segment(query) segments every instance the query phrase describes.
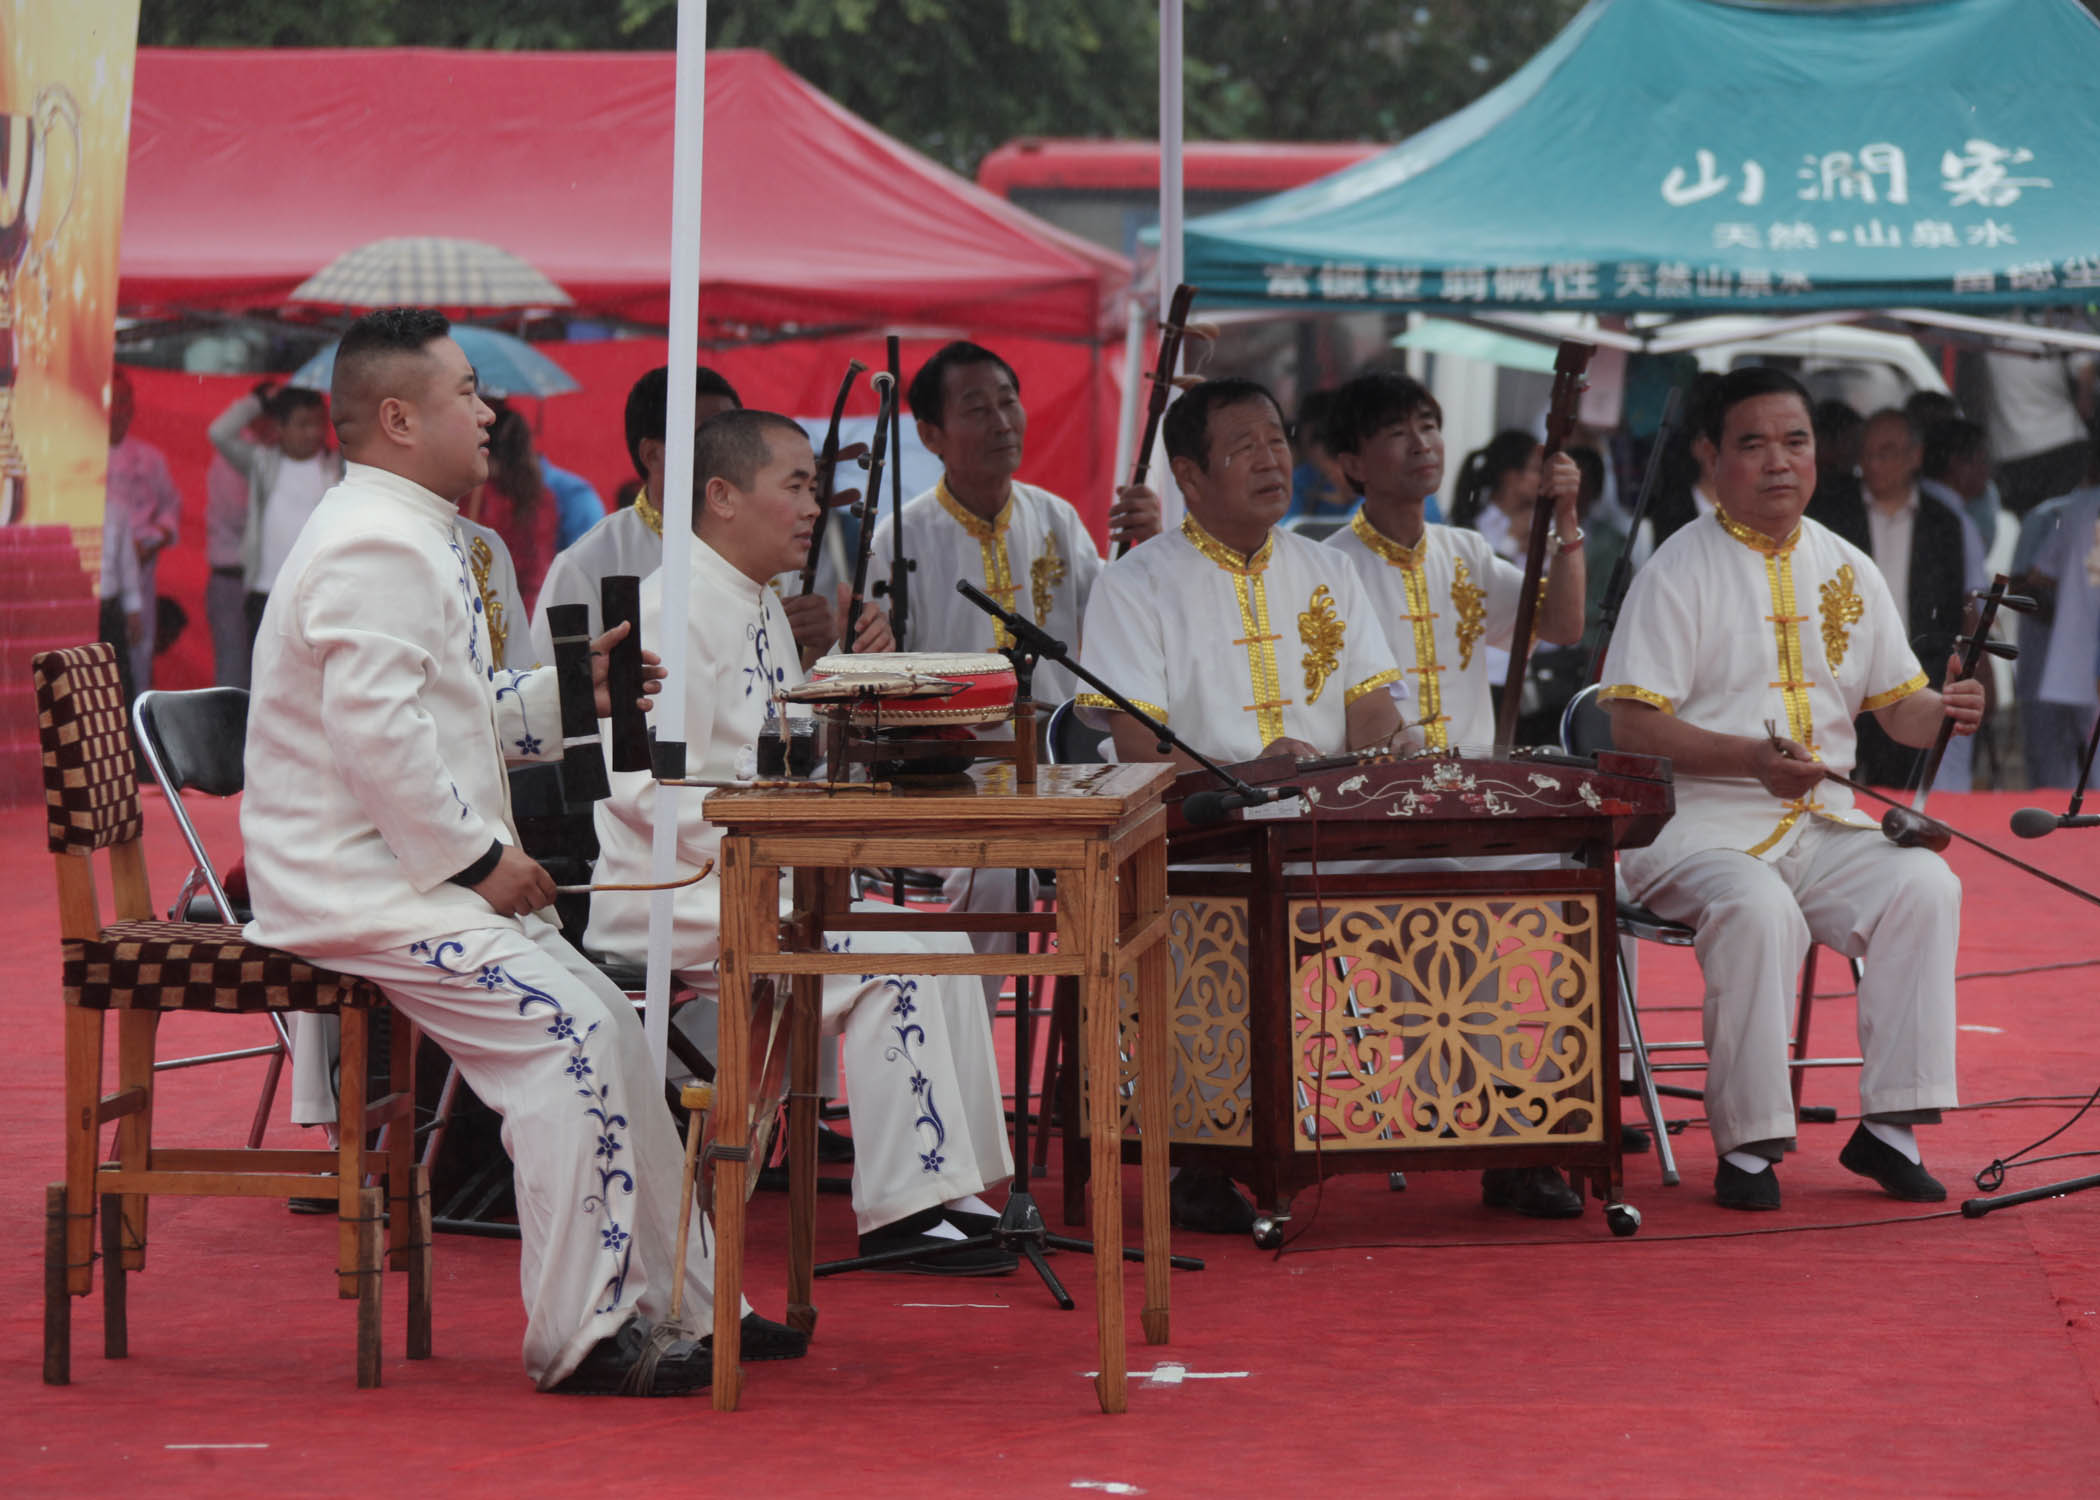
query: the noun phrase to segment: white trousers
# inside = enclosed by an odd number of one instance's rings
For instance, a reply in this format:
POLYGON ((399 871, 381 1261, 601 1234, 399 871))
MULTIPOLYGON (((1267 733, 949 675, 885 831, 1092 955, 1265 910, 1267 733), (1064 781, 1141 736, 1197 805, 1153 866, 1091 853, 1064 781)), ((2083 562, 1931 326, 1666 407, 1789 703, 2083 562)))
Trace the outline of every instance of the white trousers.
MULTIPOLYGON (((930 1207, 1004 1183, 1013 1172, 990 1022, 973 976, 829 975, 823 984, 823 1031, 838 1036, 854 1145, 853 1202, 860 1232, 866 1233, 930 1207)), ((833 951, 856 951, 856 943, 875 945, 891 953, 962 953, 970 950, 959 934, 881 934, 832 937, 833 951)), ((680 1011, 714 1010, 719 997, 719 977, 711 970, 680 975, 701 997, 680 1011)), ((895 912, 895 906, 863 902, 856 912, 895 912)), ((884 966, 882 954, 869 955, 871 966, 884 966)))
MULTIPOLYGON (((547 924, 530 935, 505 927, 458 933, 379 953, 326 958, 328 967, 374 980, 399 1011, 446 1050, 477 1095, 502 1116, 502 1140, 513 1162, 522 1244, 520 1279, 528 1319, 523 1350, 526 1372, 545 1390, 566 1376, 598 1340, 613 1333, 637 1310, 651 1323, 667 1317, 680 1203, 683 1151, 633 1005, 547 924)), ((712 1313, 713 1258, 710 1230, 695 1210, 685 1273, 684 1325, 705 1330, 712 1313)))
POLYGON ((1943 860, 1926 850, 1896 848, 1874 829, 1853 829, 1815 819, 1781 857, 1767 864, 1737 851, 1717 850, 1694 855, 1672 868, 1645 892, 1646 904, 1659 915, 1691 926, 1704 979, 1704 1038, 1709 1060, 1704 1099, 1717 1152, 1795 1135, 1788 1064, 1791 1014, 1799 972, 1812 939, 1865 964, 1858 995, 1861 1111, 1871 1116, 1955 1105, 1955 976, 1961 885, 1943 860))
MULTIPOLYGON (((942 895, 951 911, 1012 914, 1017 897, 1015 872, 1011 869, 959 867, 943 871, 942 895)), ((1017 952, 1016 934, 1000 932, 977 932, 968 934, 969 947, 979 954, 1007 954, 1017 952)), ((987 1015, 995 1014, 1006 975, 985 975, 980 980, 987 1015)))

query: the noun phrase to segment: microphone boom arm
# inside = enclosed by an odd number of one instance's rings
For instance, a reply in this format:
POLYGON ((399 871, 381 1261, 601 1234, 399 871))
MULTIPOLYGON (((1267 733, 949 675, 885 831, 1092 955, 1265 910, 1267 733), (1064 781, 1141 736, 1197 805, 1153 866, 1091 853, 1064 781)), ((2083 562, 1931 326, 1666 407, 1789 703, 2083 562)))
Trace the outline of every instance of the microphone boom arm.
POLYGON ((1005 608, 966 580, 957 580, 956 590, 982 611, 1001 621, 1013 638, 1014 648, 1062 665, 1078 679, 1092 687, 1153 734, 1162 753, 1176 748, 1232 791, 1247 796, 1251 804, 1274 800, 1268 789, 1254 787, 1189 744, 1166 725, 1142 709, 1093 672, 1073 660, 1066 646, 1030 619, 1005 608))

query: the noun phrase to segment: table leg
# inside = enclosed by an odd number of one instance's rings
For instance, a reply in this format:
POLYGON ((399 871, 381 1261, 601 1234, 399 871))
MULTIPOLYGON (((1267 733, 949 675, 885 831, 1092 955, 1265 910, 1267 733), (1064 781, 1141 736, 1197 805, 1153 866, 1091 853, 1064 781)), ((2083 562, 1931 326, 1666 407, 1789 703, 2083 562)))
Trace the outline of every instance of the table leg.
MULTIPOLYGON (((1171 1072, 1169 1040, 1169 990, 1172 980, 1167 943, 1163 939, 1152 944, 1138 960, 1137 991, 1139 1026, 1137 1087, 1141 1136, 1142 1224, 1146 1293, 1141 1321, 1148 1344, 1169 1342, 1170 1221, 1168 1175, 1169 1110, 1166 1085, 1171 1072)), ((1128 863, 1128 879, 1133 895, 1134 921, 1148 921, 1165 909, 1166 855, 1163 838, 1145 844, 1128 863)))
MULTIPOLYGON (((812 1332, 818 1319, 813 1303, 814 1243, 817 1188, 816 1130, 822 975, 793 976, 780 997, 791 1007, 788 1016, 791 1074, 788 1127, 790 1234, 787 1253, 786 1322, 804 1332, 812 1332)), ((824 951, 825 914, 842 906, 837 885, 844 872, 821 869, 798 869, 795 875, 798 919, 794 942, 801 951, 824 951)))
MULTIPOLYGON (((720 991, 717 1050, 714 1227, 716 1242, 713 1334, 712 1403, 715 1411, 735 1411, 740 1394, 740 1329, 741 1287, 750 1136, 747 1068, 753 913, 761 894, 745 838, 725 836, 720 851, 722 941, 719 965, 720 991)), ((766 919, 777 924, 777 892, 765 894, 766 919)))
POLYGON ((1092 1234, 1098 1250, 1095 1256, 1098 1332, 1097 1398, 1104 1413, 1126 1410, 1126 1362, 1122 1260, 1121 1143, 1118 1044, 1118 1001, 1115 962, 1113 858, 1107 844, 1091 842, 1084 868, 1060 873, 1060 948, 1085 955, 1085 967, 1079 982, 1084 1032, 1084 1053, 1090 1082, 1088 1105, 1091 1140, 1092 1234))

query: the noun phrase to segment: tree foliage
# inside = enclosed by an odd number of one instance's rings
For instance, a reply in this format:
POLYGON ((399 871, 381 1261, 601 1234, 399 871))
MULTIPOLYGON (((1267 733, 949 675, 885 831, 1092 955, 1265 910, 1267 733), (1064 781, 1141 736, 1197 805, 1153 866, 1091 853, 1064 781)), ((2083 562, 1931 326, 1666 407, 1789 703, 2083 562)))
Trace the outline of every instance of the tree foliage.
MULTIPOLYGON (((710 46, 762 48, 875 125, 967 174, 991 147, 1020 135, 1149 136, 1157 131, 1157 7, 1142 0, 717 0, 709 6, 710 46)), ((1576 0, 1187 0, 1185 109, 1190 138, 1397 140, 1466 104, 1523 64, 1581 8, 1576 0)), ((141 0, 140 40, 149 46, 427 46, 509 49, 669 49, 675 45, 675 0, 141 0)))

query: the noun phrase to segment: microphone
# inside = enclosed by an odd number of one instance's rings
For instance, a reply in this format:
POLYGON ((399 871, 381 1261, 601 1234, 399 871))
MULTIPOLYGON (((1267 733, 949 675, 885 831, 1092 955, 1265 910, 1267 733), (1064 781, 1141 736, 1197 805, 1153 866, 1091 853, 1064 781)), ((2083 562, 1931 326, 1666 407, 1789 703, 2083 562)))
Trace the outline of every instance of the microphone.
POLYGON ((2029 839, 2042 837, 2059 829, 2100 826, 2100 814, 2052 814, 2043 809, 2029 807, 2017 810, 2010 818, 2010 830, 2017 836, 2029 839))
POLYGON ((1191 794, 1182 804, 1183 817, 1191 826, 1206 826, 1220 822, 1232 811, 1253 805, 1274 803, 1286 795, 1296 795, 1295 789, 1251 788, 1246 790, 1230 789, 1208 789, 1191 794))

